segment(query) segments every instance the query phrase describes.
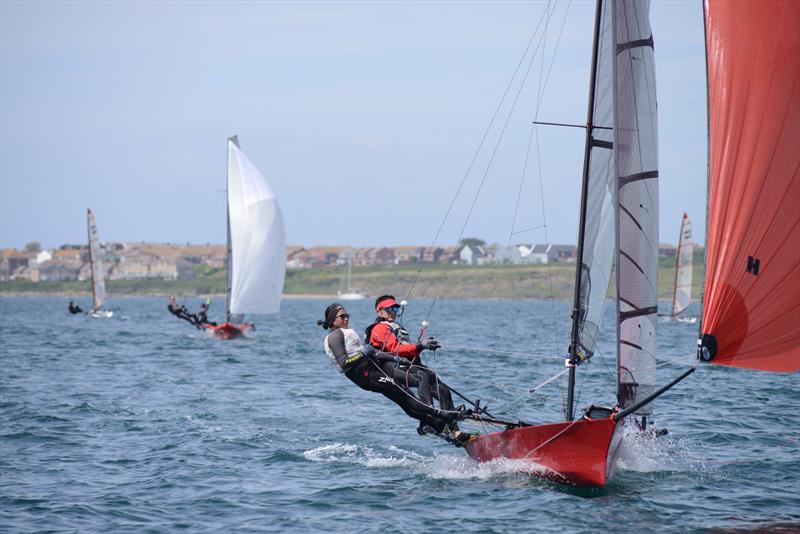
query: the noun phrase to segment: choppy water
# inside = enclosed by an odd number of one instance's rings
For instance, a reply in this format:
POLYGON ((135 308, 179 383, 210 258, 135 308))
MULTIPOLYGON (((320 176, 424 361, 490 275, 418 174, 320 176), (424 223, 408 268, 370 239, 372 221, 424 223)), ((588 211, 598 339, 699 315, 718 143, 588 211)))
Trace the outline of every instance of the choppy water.
MULTIPOLYGON (((52 531, 160 532, 177 530, 227 532, 282 531, 380 532, 691 531, 737 528, 794 531, 800 526, 800 376, 704 367, 657 403, 659 421, 671 434, 655 441, 626 436, 615 476, 605 489, 571 489, 543 481, 530 474, 536 467, 518 462, 476 464, 462 452, 436 439, 416 435, 416 424, 381 396, 360 390, 333 369, 320 347, 325 333, 314 324, 328 301, 286 300, 279 316, 257 317, 258 331, 253 339, 224 342, 208 339, 167 314, 163 299, 118 299, 110 304, 119 310, 111 320, 68 315, 64 298, 0 298, 0 530, 13 532, 52 531)), ((561 370, 568 325, 567 302, 444 301, 436 304, 430 329, 445 345, 430 362, 454 387, 489 402, 495 413, 536 423, 561 419, 563 384, 556 380, 534 398, 525 391, 561 370), (537 353, 528 355, 471 350, 477 348, 537 353)), ((613 402, 613 347, 606 342, 601 356, 581 372, 579 405, 613 402)), ((659 330, 662 361, 692 354, 697 325, 663 321, 659 330)), ((361 330, 371 318, 369 301, 351 304, 354 325, 361 330)), ((405 323, 414 330, 428 309, 428 301, 411 304, 405 323)), ((678 374, 689 361, 660 368, 661 383, 678 374)))

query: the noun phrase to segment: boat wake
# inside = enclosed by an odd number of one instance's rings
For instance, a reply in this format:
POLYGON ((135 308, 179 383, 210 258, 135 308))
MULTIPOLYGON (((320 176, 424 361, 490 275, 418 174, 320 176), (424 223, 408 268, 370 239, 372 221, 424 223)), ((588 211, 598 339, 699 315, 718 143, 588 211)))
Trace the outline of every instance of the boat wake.
POLYGON ((406 467, 415 467, 426 461, 425 457, 413 452, 407 451, 391 445, 386 450, 379 450, 368 446, 334 443, 303 452, 303 456, 310 461, 321 462, 358 464, 368 467, 381 468, 406 467))
POLYGON ((478 479, 489 479, 509 474, 541 475, 549 470, 545 467, 530 461, 522 460, 500 459, 487 462, 478 462, 459 453, 437 454, 432 457, 428 457, 393 446, 382 449, 367 446, 338 443, 334 443, 306 451, 302 454, 307 460, 318 462, 343 463, 356 464, 371 468, 407 468, 432 479, 451 480, 478 479))
POLYGON ((620 470, 644 473, 665 472, 682 472, 702 470, 706 468, 703 462, 690 454, 690 448, 681 440, 668 435, 658 437, 650 433, 642 433, 636 430, 628 430, 623 437, 614 466, 614 470, 620 470))

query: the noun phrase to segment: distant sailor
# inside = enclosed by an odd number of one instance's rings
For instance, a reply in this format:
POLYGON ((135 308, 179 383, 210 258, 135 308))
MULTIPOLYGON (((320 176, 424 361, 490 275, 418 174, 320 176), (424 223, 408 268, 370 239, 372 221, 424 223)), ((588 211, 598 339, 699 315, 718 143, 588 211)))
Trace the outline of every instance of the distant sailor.
POLYGON ((83 310, 78 306, 73 303, 73 301, 70 301, 68 307, 69 312, 72 314, 78 314, 83 312, 83 310))
POLYGON ((203 325, 217 326, 217 322, 210 322, 208 319, 207 314, 210 304, 210 298, 207 301, 201 304, 198 312, 196 316, 197 318, 197 324, 205 326, 203 325))
POLYGON ((196 315, 189 313, 184 305, 179 305, 177 304, 175 296, 169 296, 169 302, 167 307, 169 312, 179 318, 187 321, 198 328, 203 328, 200 324, 196 315))
POLYGON ((349 379, 363 389, 380 393, 400 406, 407 415, 420 421, 420 429, 427 427, 439 434, 447 437, 459 447, 467 442, 471 436, 458 430, 457 421, 461 413, 456 411, 446 411, 438 410, 432 405, 430 383, 414 373, 410 373, 408 367, 401 365, 403 358, 383 352, 376 352, 373 347, 364 345, 355 330, 349 328, 349 314, 341 304, 333 303, 325 309, 325 319, 318 321, 319 325, 330 331, 324 342, 324 349, 336 367, 349 379), (410 388, 417 388, 419 397, 413 394, 410 388))

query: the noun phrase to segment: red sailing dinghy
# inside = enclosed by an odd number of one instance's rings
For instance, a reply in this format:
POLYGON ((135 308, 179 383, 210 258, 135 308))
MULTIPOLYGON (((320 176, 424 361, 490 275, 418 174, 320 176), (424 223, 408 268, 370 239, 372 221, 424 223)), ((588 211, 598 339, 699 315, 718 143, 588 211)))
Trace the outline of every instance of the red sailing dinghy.
POLYGON ((647 428, 653 400, 690 375, 700 362, 770 371, 795 372, 800 370, 800 147, 800 3, 793 0, 760 2, 709 0, 705 2, 710 132, 706 281, 698 346, 698 363, 664 386, 655 391, 655 355, 658 221, 655 94, 652 38, 649 27, 646 2, 602 0, 598 3, 587 137, 572 336, 566 422, 534 426, 509 424, 507 430, 477 437, 465 446, 469 455, 481 461, 505 458, 533 460, 546 468, 545 477, 574 485, 599 486, 607 483, 625 417, 635 415, 639 428, 647 428), (575 367, 592 355, 614 250, 616 263, 617 307, 618 405, 613 410, 592 407, 576 420, 572 415, 575 367))
POLYGON ((226 321, 216 326, 204 326, 215 338, 224 340, 237 338, 254 329, 253 323, 242 323, 244 313, 270 314, 279 312, 285 274, 286 252, 285 231, 282 216, 275 195, 264 177, 239 148, 237 136, 232 136, 228 141, 227 196, 227 268, 228 280, 226 296, 226 321))
MULTIPOLYGON (((584 486, 605 485, 621 438, 622 421, 613 415, 651 394, 654 390, 657 310, 658 199, 657 122, 653 41, 648 18, 648 2, 618 1, 597 1, 585 149, 572 330, 568 365, 569 377, 565 422, 533 426, 524 425, 475 438, 465 446, 469 455, 481 461, 502 458, 531 460, 548 469, 542 476, 561 482, 584 486), (618 394, 621 408, 592 407, 576 419, 574 415, 575 372, 578 365, 594 354, 614 261, 617 266, 618 394)), ((648 404, 636 410, 644 426, 651 409, 648 404)))

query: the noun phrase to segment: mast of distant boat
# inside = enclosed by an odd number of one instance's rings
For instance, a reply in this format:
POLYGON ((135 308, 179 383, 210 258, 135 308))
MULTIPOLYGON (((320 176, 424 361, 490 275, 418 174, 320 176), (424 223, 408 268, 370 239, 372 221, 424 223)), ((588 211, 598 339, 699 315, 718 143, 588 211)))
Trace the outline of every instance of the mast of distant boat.
MULTIPOLYGON (((228 171, 226 171, 226 212, 227 234, 226 260, 227 268, 226 310, 225 321, 229 323, 231 320, 231 299, 233 263, 232 258, 231 230, 230 223, 230 209, 228 185, 228 171)), ((229 169, 230 151, 226 148, 226 169, 229 169)), ((238 136, 234 135, 228 139, 238 147, 238 136)))
POLYGON ((94 264, 92 252, 91 239, 92 241, 91 231, 92 213, 90 208, 87 208, 87 240, 89 251, 90 275, 91 276, 90 281, 92 289, 93 298, 92 299, 92 310, 96 309, 96 305, 97 299, 95 285, 94 281, 95 279, 94 264))

